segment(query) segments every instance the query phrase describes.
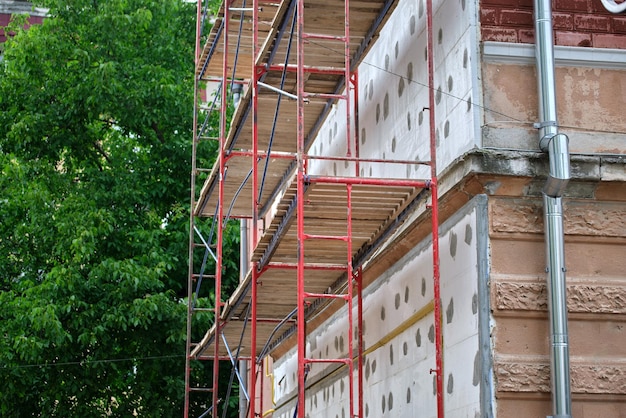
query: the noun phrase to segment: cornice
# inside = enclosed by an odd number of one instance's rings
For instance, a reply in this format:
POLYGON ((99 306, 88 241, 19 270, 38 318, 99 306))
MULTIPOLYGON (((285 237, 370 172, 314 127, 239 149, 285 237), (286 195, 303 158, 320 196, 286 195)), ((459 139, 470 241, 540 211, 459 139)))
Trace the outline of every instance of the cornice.
MULTIPOLYGON (((616 49, 563 46, 554 46, 555 66, 587 67, 613 69, 621 69, 626 70, 626 50, 616 49)), ((482 43, 482 53, 484 61, 490 63, 519 64, 517 65, 531 65, 535 63, 535 46, 531 44, 508 43, 502 42, 486 41, 482 43)))

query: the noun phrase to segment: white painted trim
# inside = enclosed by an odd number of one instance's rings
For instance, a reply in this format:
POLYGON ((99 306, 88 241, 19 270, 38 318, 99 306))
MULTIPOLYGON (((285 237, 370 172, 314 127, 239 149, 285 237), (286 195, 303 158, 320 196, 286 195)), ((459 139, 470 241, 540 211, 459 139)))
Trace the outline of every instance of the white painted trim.
MULTIPOLYGON (((621 69, 626 70, 626 50, 616 49, 561 46, 554 46, 555 60, 555 65, 560 66, 587 67, 613 69, 621 69)), ((486 62, 512 64, 524 64, 529 65, 535 63, 535 48, 534 44, 526 44, 485 41, 482 45, 483 60, 486 62)))
POLYGON ((30 2, 26 1, 6 0, 0 2, 0 14, 28 14, 32 16, 45 17, 48 15, 48 9, 39 7, 34 7, 30 2))

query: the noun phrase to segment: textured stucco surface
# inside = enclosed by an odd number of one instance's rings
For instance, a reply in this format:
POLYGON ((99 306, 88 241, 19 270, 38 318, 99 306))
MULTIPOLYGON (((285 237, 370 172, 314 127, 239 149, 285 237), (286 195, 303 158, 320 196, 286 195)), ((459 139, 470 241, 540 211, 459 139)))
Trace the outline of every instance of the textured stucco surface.
MULTIPOLYGON (((626 130, 626 115, 623 111, 624 99, 626 95, 626 70, 616 69, 566 66, 556 68, 555 76, 559 123, 562 131, 570 137, 570 151, 574 153, 595 153, 622 154, 626 153, 626 130)), ((537 131, 532 124, 538 121, 538 105, 536 73, 534 65, 518 65, 494 63, 483 63, 482 71, 483 75, 485 113, 483 126, 484 146, 489 147, 524 149, 538 149, 537 131)))
MULTIPOLYGON (((564 206, 565 253, 567 270, 567 303, 569 315, 570 370, 574 412, 578 412, 578 416, 593 417, 597 416, 620 417, 626 395, 626 274, 626 258, 624 252, 626 241, 626 208, 622 201, 601 201, 590 196, 586 199, 566 199, 564 206)), ((540 199, 529 196, 523 197, 494 196, 490 201, 491 283, 491 299, 494 321, 493 341, 494 347, 494 371, 498 411, 508 417, 527 416, 515 413, 516 408, 523 408, 526 404, 539 414, 549 415, 551 411, 550 396, 550 378, 548 305, 545 272, 545 248, 543 240, 543 219, 540 199)))

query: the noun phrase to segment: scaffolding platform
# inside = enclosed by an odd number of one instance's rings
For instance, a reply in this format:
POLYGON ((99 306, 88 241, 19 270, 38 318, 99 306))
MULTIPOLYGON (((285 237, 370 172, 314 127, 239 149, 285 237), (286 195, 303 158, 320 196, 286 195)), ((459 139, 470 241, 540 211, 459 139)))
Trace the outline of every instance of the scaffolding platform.
MULTIPOLYGON (((346 233, 347 217, 347 208, 351 206, 352 237, 351 242, 351 259, 378 238, 383 232, 401 225, 394 222, 398 216, 424 189, 417 186, 427 186, 427 181, 397 181, 398 185, 386 179, 334 178, 335 183, 315 182, 315 178, 311 178, 305 193, 304 211, 304 227, 307 235, 318 237, 341 236, 336 234, 346 233), (351 201, 349 205, 346 184, 351 184, 351 201), (389 184, 385 186, 373 184, 383 180, 389 184)), ((264 271, 260 278, 257 293, 257 338, 259 342, 255 355, 269 354, 279 341, 285 340, 289 324, 293 322, 287 319, 296 307, 297 285, 296 275, 297 249, 296 212, 295 208, 296 186, 294 181, 283 195, 271 223, 261 238, 253 254, 253 260, 264 271), (282 329, 275 329, 280 324, 282 329)), ((305 242, 305 281, 307 289, 312 293, 336 294, 345 280, 347 241, 342 239, 311 238, 305 242)), ((250 283, 252 274, 248 274, 246 278, 224 305, 220 329, 229 345, 238 345, 242 334, 245 342, 239 355, 248 358, 252 356, 251 347, 246 343, 250 341, 250 324, 246 322, 246 313, 251 301, 250 283)), ((214 325, 192 352, 193 356, 212 356, 216 330, 214 325)), ((229 355, 227 347, 220 341, 220 357, 229 355)))
MULTIPOLYGON (((199 80, 210 81, 220 80, 225 69, 229 78, 243 84, 243 95, 230 123, 230 128, 223 146, 228 158, 224 182, 224 205, 232 208, 229 215, 234 218, 249 218, 253 214, 251 181, 247 179, 252 168, 253 130, 256 129, 260 173, 269 165, 263 187, 264 191, 258 204, 260 214, 265 213, 295 169, 294 161, 297 150, 297 75, 296 39, 290 41, 288 36, 292 22, 288 12, 296 1, 260 2, 258 29, 258 55, 252 66, 253 44, 253 15, 249 1, 237 0, 231 4, 230 20, 224 21, 224 5, 204 45, 196 73, 199 80), (253 90, 249 85, 254 67, 259 71, 262 84, 258 93, 256 128, 253 107, 253 90), (267 154, 271 140, 271 153, 267 154), (226 35, 230 40, 224 43, 226 35)), ((319 128, 336 100, 322 95, 339 95, 345 87, 344 44, 336 39, 344 35, 343 13, 345 1, 329 0, 307 1, 305 5, 305 20, 304 31, 318 37, 306 41, 306 53, 303 58, 306 77, 304 88, 308 94, 306 106, 307 117, 303 121, 306 134, 305 151, 309 148, 319 128)), ((398 0, 350 1, 350 56, 354 67, 360 63, 398 0)), ((197 216, 214 216, 214 210, 218 202, 217 184, 220 180, 219 167, 214 166, 208 179, 202 188, 196 211, 197 216)))

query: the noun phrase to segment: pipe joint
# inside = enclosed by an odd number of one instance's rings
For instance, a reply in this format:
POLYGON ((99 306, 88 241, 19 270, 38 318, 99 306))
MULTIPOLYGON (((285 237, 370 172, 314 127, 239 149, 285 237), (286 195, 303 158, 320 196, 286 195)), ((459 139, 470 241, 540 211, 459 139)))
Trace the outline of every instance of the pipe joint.
MULTIPOLYGON (((555 137, 558 134, 555 132, 549 132, 551 133, 547 133, 540 138, 539 144, 541 151, 545 152, 549 152, 550 143, 555 137)), ((555 125, 542 125, 539 123, 535 123, 534 125, 536 129, 541 129, 547 126, 557 126, 555 125)))
POLYGON ((558 334, 553 334, 551 337, 551 345, 554 346, 568 346, 569 344, 569 339, 567 334, 565 333, 562 333, 558 334))
POLYGON ((550 170, 548 178, 544 186, 543 192, 550 197, 562 197, 570 178, 569 138, 564 133, 556 133, 558 134, 547 135, 541 138, 540 145, 543 149, 545 147, 549 154, 550 166, 550 170))

